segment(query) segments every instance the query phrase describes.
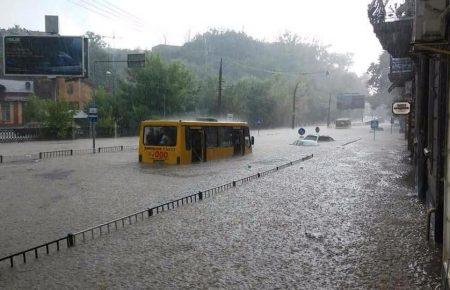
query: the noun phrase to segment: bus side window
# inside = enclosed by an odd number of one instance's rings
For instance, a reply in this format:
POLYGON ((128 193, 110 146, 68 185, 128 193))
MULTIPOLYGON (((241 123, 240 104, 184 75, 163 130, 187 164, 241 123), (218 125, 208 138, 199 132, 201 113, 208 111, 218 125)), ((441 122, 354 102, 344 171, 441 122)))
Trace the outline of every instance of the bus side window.
POLYGON ((249 129, 248 127, 244 127, 244 138, 246 147, 251 147, 251 142, 250 138, 249 129))
POLYGON ((218 147, 218 127, 212 126, 208 127, 205 127, 206 135, 206 143, 208 148, 211 148, 218 147))
POLYGON ((219 127, 219 146, 222 147, 229 147, 233 146, 232 143, 232 128, 230 127, 219 127))
POLYGON ((191 136, 190 127, 186 126, 185 129, 185 142, 186 150, 191 150, 191 136))

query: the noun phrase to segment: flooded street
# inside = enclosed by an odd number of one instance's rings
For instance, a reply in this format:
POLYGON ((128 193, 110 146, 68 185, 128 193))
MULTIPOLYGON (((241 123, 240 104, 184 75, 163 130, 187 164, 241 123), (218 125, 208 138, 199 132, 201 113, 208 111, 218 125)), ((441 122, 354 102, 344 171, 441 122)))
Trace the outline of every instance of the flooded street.
MULTIPOLYGON (((254 131, 255 145, 253 154, 243 157, 186 166, 155 167, 138 164, 136 152, 127 152, 70 157, 25 163, 8 163, 0 165, 0 256, 4 256, 100 223, 183 196, 259 172, 313 153, 315 158, 279 171, 195 204, 187 205, 94 240, 11 269, 8 263, 0 264, 0 288, 78 288, 131 288, 135 289, 188 288, 314 288, 433 288, 440 283, 440 249, 426 239, 425 207, 419 202, 414 191, 411 167, 403 137, 396 129, 392 135, 385 124, 385 131, 378 132, 374 141, 367 127, 355 127, 350 130, 322 129, 321 133, 332 136, 336 142, 322 143, 316 147, 302 147, 289 145, 299 137, 295 130, 285 129, 254 131)), ((35 142, 10 147, 10 152, 32 153, 40 150, 45 143, 35 142)), ((123 144, 132 145, 134 139, 118 140, 123 144)))

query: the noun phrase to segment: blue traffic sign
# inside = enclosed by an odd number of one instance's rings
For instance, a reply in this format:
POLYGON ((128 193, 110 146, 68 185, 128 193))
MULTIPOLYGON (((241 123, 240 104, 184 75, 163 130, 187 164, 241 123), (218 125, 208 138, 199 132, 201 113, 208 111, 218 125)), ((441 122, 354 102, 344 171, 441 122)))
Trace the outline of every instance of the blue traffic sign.
POLYGON ((377 129, 379 126, 379 121, 377 120, 373 120, 370 122, 371 128, 372 129, 377 129))
POLYGON ((300 128, 298 131, 299 136, 300 135, 304 135, 305 133, 306 132, 304 128, 300 128))

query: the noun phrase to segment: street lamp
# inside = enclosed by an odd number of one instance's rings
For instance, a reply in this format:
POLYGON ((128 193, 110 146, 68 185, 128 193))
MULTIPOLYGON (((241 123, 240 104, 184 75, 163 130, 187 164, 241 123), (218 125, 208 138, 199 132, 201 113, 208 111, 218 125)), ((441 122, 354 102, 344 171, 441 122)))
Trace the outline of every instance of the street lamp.
MULTIPOLYGON (((292 118, 292 129, 296 128, 295 127, 296 109, 296 93, 299 85, 301 81, 301 79, 299 79, 296 84, 295 87, 293 94, 293 99, 292 118)), ((330 71, 320 71, 316 72, 309 72, 299 73, 299 76, 307 75, 320 74, 325 74, 326 77, 328 77, 330 73, 328 72, 330 71)))

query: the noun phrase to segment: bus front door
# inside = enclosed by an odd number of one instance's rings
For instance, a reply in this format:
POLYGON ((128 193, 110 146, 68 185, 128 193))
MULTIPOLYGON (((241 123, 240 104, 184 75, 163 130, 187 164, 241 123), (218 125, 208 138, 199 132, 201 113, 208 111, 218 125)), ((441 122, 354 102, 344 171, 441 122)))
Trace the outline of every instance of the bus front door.
POLYGON ((234 155, 244 155, 244 141, 243 130, 241 129, 233 129, 232 137, 234 149, 234 155))
POLYGON ((206 155, 205 136, 204 131, 201 129, 192 129, 191 127, 191 136, 192 156, 191 161, 194 162, 202 162, 206 161, 206 155))

